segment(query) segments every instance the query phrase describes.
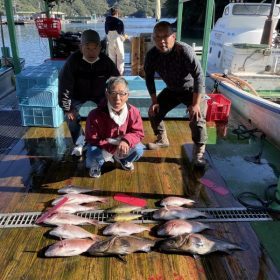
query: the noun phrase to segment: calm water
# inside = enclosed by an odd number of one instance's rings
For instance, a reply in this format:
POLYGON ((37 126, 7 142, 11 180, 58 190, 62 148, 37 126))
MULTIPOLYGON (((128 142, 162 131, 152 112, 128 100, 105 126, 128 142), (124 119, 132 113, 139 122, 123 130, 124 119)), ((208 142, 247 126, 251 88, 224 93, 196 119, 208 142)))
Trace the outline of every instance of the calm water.
MULTIPOLYGON (((49 58, 49 51, 48 40, 44 38, 39 37, 35 24, 28 24, 20 26, 19 25, 15 26, 16 33, 19 51, 19 56, 25 58, 26 62, 25 66, 32 65, 37 65, 42 63, 45 59, 49 58)), ((150 19, 144 18, 128 18, 124 19, 125 31, 129 36, 139 36, 140 33, 150 33, 155 25, 155 19, 151 18, 150 19)), ((93 24, 87 24, 69 23, 63 24, 62 29, 64 31, 70 31, 75 32, 82 31, 88 29, 94 29, 99 32, 101 39, 105 36, 104 26, 104 22, 100 22, 93 24)), ((3 26, 4 30, 4 37, 6 46, 10 46, 7 26, 3 26)), ((164 19, 170 22, 174 22, 176 19, 164 19)), ((187 39, 189 43, 194 42, 190 39, 187 39)))

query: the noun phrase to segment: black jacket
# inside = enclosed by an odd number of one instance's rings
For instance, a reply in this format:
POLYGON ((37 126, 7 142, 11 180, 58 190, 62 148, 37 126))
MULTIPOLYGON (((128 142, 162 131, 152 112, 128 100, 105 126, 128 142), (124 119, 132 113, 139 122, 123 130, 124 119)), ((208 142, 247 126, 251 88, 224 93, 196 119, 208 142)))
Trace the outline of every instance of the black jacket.
POLYGON ((124 33, 124 26, 123 22, 119 18, 111 16, 107 16, 106 18, 105 25, 105 32, 107 35, 109 31, 117 31, 118 34, 123 35, 124 33))
POLYGON ((112 61, 107 55, 100 53, 99 60, 92 64, 87 62, 82 59, 82 54, 79 49, 69 57, 65 63, 59 74, 59 89, 58 96, 59 106, 66 112, 71 111, 71 99, 82 101, 80 102, 93 101, 97 104, 105 97, 105 87, 107 79, 113 76, 118 76, 120 75, 115 65, 112 61))

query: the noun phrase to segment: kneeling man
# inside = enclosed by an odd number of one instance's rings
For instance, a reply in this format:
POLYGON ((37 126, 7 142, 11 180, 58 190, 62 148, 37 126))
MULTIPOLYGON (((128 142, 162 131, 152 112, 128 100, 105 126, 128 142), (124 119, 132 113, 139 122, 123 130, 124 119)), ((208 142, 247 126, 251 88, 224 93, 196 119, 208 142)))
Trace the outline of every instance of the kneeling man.
POLYGON ((89 174, 91 177, 98 178, 101 174, 101 168, 105 161, 110 161, 112 162, 117 161, 123 169, 130 171, 134 169, 133 162, 139 159, 143 154, 144 146, 141 142, 144 136, 144 133, 142 119, 139 110, 135 107, 127 103, 129 94, 128 83, 123 77, 112 77, 107 81, 105 94, 106 96, 106 100, 89 113, 86 123, 86 141, 88 144, 86 159, 86 166, 90 169, 89 174))

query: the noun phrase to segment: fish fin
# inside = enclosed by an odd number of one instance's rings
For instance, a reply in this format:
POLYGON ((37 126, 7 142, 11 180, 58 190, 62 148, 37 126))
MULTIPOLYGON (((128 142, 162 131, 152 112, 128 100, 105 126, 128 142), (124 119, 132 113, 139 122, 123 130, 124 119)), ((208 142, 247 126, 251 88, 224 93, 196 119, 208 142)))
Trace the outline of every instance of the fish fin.
POLYGON ((200 255, 196 254, 193 254, 194 259, 199 260, 200 259, 200 255))
POLYGON ((186 244, 188 240, 190 235, 188 234, 184 234, 186 235, 181 235, 181 237, 182 237, 180 241, 182 241, 179 243, 179 247, 181 247, 185 242, 186 244))
POLYGON ((126 264, 127 264, 127 260, 121 255, 117 255, 116 258, 120 261, 126 264))

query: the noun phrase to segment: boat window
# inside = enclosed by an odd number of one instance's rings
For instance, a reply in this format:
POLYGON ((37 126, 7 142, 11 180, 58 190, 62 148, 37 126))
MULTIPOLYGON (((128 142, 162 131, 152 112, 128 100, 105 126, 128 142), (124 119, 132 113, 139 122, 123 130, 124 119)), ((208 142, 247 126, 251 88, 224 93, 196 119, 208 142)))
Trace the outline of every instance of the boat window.
POLYGON ((209 52, 210 54, 212 51, 212 47, 210 47, 209 52))
POLYGON ((224 11, 224 15, 228 15, 229 13, 229 7, 226 7, 224 11))
MULTIPOLYGON (((242 4, 238 4, 233 6, 232 13, 234 15, 253 15, 268 16, 270 11, 270 4, 266 5, 262 4, 262 5, 255 4, 245 5, 247 4, 240 5, 242 4)), ((277 6, 276 5, 274 11, 273 15, 276 16, 280 15, 279 14, 279 7, 277 6)))
POLYGON ((219 51, 218 53, 218 57, 219 59, 221 55, 221 51, 219 51))

